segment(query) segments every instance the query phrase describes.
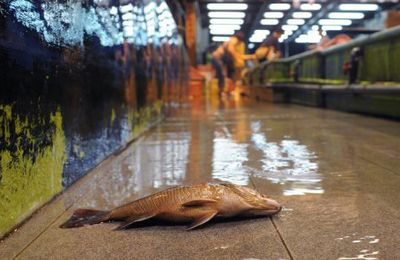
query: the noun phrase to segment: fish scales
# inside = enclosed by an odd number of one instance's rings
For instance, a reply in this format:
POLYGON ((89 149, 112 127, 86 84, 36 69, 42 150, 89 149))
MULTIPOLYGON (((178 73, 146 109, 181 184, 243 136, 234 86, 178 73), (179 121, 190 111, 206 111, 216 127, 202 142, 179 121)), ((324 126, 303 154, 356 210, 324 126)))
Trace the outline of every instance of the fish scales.
POLYGON ((61 227, 66 228, 75 227, 107 221, 114 220, 124 221, 119 228, 124 228, 136 222, 143 221, 152 218, 161 219, 174 222, 191 222, 189 229, 202 225, 214 217, 251 216, 268 216, 279 212, 282 208, 280 204, 250 188, 226 183, 218 184, 202 184, 172 188, 148 196, 129 203, 125 204, 110 211, 101 211, 89 209, 80 209, 76 210, 69 220, 64 223, 61 227))

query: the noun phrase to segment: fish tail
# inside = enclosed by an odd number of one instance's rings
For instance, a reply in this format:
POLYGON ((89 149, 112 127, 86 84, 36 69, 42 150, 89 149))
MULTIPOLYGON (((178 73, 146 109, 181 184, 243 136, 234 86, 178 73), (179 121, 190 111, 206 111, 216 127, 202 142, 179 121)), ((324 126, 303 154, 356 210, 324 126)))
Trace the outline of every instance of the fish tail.
POLYGON ((77 209, 69 219, 61 225, 60 224, 60 228, 69 228, 80 227, 85 225, 89 225, 96 224, 101 222, 108 221, 110 217, 110 211, 104 211, 89 209, 77 209))

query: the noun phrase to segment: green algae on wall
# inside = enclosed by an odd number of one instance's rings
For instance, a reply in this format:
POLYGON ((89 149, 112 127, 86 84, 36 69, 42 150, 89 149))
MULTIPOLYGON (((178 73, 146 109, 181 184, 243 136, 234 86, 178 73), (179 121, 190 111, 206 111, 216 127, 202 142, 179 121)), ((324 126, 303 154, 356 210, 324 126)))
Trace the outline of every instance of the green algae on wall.
POLYGON ((144 107, 138 111, 128 113, 128 118, 131 125, 132 132, 131 133, 131 139, 135 138, 144 132, 145 130, 158 121, 162 118, 162 111, 163 103, 161 100, 157 100, 153 105, 144 107))
POLYGON ((14 113, 11 105, 0 106, 0 137, 3 142, 0 153, 0 238, 4 235, 54 196, 62 190, 61 180, 64 162, 66 158, 65 153, 65 138, 62 126, 62 116, 60 110, 50 114, 48 117, 36 116, 30 119, 27 117, 20 117, 14 113), (40 129, 43 131, 38 135, 33 135, 33 129, 40 129), (11 137, 12 146, 5 145, 9 142, 11 137), (47 139, 51 142, 43 142, 43 139, 47 139))

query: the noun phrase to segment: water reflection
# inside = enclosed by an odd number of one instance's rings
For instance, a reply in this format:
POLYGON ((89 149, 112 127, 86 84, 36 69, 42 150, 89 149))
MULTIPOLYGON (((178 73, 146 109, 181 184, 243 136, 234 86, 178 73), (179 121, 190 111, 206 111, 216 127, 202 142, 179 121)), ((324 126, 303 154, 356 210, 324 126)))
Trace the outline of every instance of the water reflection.
POLYGON ((213 147, 213 159, 212 164, 213 168, 212 173, 213 178, 218 179, 224 181, 228 181, 235 184, 242 185, 247 185, 249 181, 249 177, 248 174, 243 166, 244 162, 248 161, 247 143, 242 144, 233 142, 231 135, 225 127, 223 132, 215 132, 213 147))
POLYGON ((74 2, 68 1, 67 3, 49 2, 42 3, 25 0, 12 0, 9 5, 9 9, 16 19, 27 28, 37 32, 48 43, 63 46, 83 46, 84 35, 95 36, 99 39, 102 46, 112 46, 122 44, 125 40, 138 46, 143 46, 150 42, 160 46, 161 43, 180 44, 181 42, 177 32, 177 27, 172 15, 167 5, 163 0, 158 3, 152 2, 147 3, 143 8, 133 4, 122 5, 118 8, 107 3, 98 2, 87 8, 80 2, 74 2))
POLYGON ((258 177, 267 179, 274 183, 278 183, 285 186, 283 194, 288 196, 293 195, 317 194, 321 194, 325 191, 321 186, 321 177, 318 171, 318 165, 316 161, 317 157, 314 153, 309 150, 307 146, 300 144, 297 140, 289 139, 284 139, 278 142, 268 141, 266 135, 260 131, 261 126, 261 122, 257 121, 251 123, 251 128, 253 133, 251 139, 255 148, 263 152, 262 167, 262 171, 253 170, 253 174, 258 177))

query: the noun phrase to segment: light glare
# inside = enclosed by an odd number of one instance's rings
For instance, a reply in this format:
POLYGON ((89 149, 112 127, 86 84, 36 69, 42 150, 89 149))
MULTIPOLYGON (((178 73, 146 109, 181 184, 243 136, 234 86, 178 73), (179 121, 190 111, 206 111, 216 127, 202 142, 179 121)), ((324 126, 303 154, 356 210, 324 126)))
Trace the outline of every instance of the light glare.
POLYGON ((302 25, 306 22, 305 21, 304 19, 288 19, 287 22, 287 24, 292 25, 302 25))
POLYGON ((209 12, 208 15, 211 18, 224 18, 228 17, 233 18, 243 18, 245 17, 245 13, 243 12, 209 12))
POLYGON ((332 12, 328 14, 328 17, 334 19, 362 19, 364 18, 364 14, 360 12, 332 12))
POLYGON ((207 9, 210 10, 246 10, 248 7, 248 5, 244 3, 211 3, 207 4, 207 9))
POLYGON ((379 7, 378 5, 374 4, 340 4, 339 6, 339 10, 346 11, 376 11, 379 7))
POLYGON ((304 3, 306 4, 301 4, 300 7, 301 10, 314 11, 319 10, 321 9, 321 5, 317 3, 310 4, 304 3))
POLYGON ((348 19, 322 19, 317 22, 321 25, 337 25, 348 26, 352 24, 352 21, 348 19))
POLYGON ((307 19, 312 17, 312 13, 310 12, 294 12, 292 16, 294 17, 292 18, 303 18, 307 19))
POLYGON ((277 19, 263 19, 259 22, 263 25, 277 25, 279 22, 279 20, 277 19))
POLYGON ((272 10, 286 10, 290 9, 291 5, 287 3, 273 3, 269 5, 269 9, 272 10))
POLYGON ((241 25, 245 22, 244 21, 243 19, 210 19, 210 24, 224 24, 229 25, 234 24, 241 25))
POLYGON ((283 18, 284 14, 283 12, 265 12, 264 15, 265 18, 283 18))

